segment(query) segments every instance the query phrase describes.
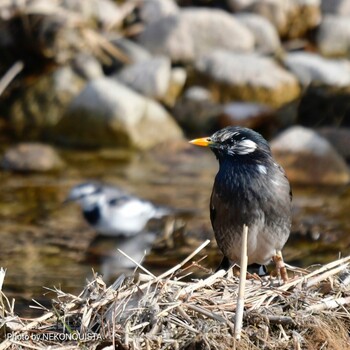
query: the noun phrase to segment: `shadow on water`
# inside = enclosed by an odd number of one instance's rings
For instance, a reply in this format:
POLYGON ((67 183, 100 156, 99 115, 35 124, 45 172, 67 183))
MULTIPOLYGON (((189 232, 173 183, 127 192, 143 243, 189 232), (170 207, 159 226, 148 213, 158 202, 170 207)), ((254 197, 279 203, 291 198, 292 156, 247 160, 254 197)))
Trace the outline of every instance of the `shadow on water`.
MULTIPOLYGON (((155 273, 168 269, 190 253, 206 238, 213 238, 208 214, 209 198, 212 184, 217 168, 217 163, 211 153, 180 144, 176 149, 142 155, 107 150, 92 152, 61 152, 68 165, 60 174, 19 174, 1 173, 2 190, 0 194, 0 234, 1 248, 0 265, 7 269, 4 291, 7 296, 16 299, 17 311, 23 316, 35 314, 35 310, 27 309, 29 304, 33 305, 32 298, 49 307, 51 294, 45 287, 51 288, 58 287, 66 292, 79 293, 94 270, 105 275, 109 283, 117 276, 119 255, 115 253, 119 243, 112 239, 98 238, 83 220, 78 206, 74 204, 66 205, 62 204, 70 188, 79 182, 96 179, 119 185, 132 193, 160 204, 181 208, 196 209, 197 215, 188 222, 183 234, 176 238, 172 247, 164 247, 164 242, 160 242, 146 259, 145 266, 155 273)), ((298 188, 294 187, 294 217, 293 232, 283 252, 287 262, 300 266, 326 262, 350 253, 350 223, 348 216, 350 209, 350 188, 298 188)), ((200 263, 207 268, 215 268, 220 259, 213 239, 211 245, 201 254, 209 256, 200 263)))

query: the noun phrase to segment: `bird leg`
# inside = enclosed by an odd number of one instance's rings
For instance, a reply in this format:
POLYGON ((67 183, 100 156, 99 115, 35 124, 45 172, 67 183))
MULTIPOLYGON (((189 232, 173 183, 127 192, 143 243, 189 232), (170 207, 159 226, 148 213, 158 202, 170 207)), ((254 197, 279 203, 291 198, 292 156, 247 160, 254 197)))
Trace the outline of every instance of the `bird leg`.
POLYGON ((285 282, 287 282, 289 278, 288 279, 288 274, 286 269, 281 251, 276 251, 276 255, 273 256, 272 259, 274 261, 276 268, 278 277, 282 279, 285 282))

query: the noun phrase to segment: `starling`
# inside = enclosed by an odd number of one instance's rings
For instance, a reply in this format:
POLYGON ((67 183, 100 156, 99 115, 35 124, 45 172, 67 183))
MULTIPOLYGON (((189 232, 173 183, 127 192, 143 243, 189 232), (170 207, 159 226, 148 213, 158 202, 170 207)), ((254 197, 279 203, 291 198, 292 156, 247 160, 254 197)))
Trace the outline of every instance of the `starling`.
POLYGON ((248 128, 231 126, 217 131, 212 136, 189 141, 194 145, 210 147, 219 162, 219 170, 215 178, 210 201, 210 218, 217 243, 224 256, 223 260, 219 268, 227 268, 240 261, 241 241, 244 223, 249 230, 247 246, 248 264, 259 268, 260 272, 264 270, 264 265, 274 259, 284 281, 288 278, 283 263, 281 251, 289 236, 291 224, 291 202, 292 196, 289 182, 282 167, 276 163, 272 156, 268 142, 258 133, 248 128))

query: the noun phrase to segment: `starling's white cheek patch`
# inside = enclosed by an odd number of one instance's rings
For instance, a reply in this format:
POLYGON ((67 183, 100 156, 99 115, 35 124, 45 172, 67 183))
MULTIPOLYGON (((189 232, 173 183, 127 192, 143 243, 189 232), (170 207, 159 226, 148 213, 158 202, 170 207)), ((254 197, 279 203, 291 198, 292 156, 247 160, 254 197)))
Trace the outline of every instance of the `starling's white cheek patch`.
POLYGON ((236 148, 235 153, 242 155, 249 154, 255 151, 257 147, 257 144, 253 141, 248 139, 244 139, 246 140, 243 140, 236 145, 236 148))
POLYGON ((267 168, 264 166, 259 164, 257 167, 259 172, 262 174, 267 174, 267 168))

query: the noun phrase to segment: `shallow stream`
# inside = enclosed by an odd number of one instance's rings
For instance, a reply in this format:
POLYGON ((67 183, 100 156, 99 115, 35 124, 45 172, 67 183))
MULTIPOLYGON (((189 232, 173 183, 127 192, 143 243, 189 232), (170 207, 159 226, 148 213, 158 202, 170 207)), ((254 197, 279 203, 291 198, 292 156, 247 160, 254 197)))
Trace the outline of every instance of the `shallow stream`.
MULTIPOLYGON (((162 248, 161 244, 146 260, 145 264, 154 274, 169 268, 195 249, 205 238, 212 238, 208 209, 211 187, 218 165, 211 152, 181 144, 169 147, 163 147, 149 154, 134 154, 113 150, 105 150, 90 152, 60 150, 68 166, 59 174, 22 174, 0 173, 2 188, 0 195, 0 265, 7 269, 4 291, 8 297, 16 299, 16 309, 22 316, 35 314, 35 310, 28 309, 28 304, 33 305, 32 298, 50 307, 50 298, 55 296, 45 288, 59 287, 66 292, 79 293, 92 275, 92 269, 100 273, 108 271, 107 284, 120 273, 113 263, 117 245, 113 240, 96 239, 95 233, 83 220, 79 207, 73 203, 68 205, 62 204, 70 188, 80 182, 95 179, 118 185, 134 194, 159 204, 196 210, 196 214, 187 224, 183 236, 173 248, 162 248)), ((334 188, 304 188, 293 186, 294 198, 294 215, 293 232, 284 250, 285 260, 290 264, 304 267, 314 264, 327 262, 350 253, 350 187, 334 188)), ((200 263, 207 268, 215 268, 221 258, 213 242, 201 255, 209 255, 200 263)))

